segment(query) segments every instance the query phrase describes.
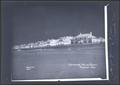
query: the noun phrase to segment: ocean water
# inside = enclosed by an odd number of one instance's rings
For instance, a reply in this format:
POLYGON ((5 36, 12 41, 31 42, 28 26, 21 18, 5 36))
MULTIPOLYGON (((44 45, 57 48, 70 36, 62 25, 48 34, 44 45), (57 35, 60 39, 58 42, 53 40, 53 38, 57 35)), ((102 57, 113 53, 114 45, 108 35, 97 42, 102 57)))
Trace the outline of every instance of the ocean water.
POLYGON ((106 78, 106 74, 105 59, 105 49, 104 45, 93 45, 95 46, 79 47, 81 46, 73 47, 61 48, 37 49, 25 50, 13 51, 12 64, 12 79, 15 80, 27 80, 46 79, 62 79, 81 78, 106 78))

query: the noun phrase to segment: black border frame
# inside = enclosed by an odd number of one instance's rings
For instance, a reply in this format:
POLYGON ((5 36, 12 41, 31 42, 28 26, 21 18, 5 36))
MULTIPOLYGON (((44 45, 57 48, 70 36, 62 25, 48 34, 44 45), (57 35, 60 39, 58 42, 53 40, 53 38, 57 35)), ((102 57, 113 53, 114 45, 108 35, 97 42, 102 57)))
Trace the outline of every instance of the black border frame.
MULTIPOLYGON (((47 85, 50 84, 54 85, 53 84, 57 85, 58 83, 58 85, 65 84, 65 85, 70 84, 75 84, 73 85, 78 84, 76 85, 81 84, 83 85, 84 83, 85 85, 88 84, 96 85, 97 84, 112 84, 110 85, 120 84, 120 82, 119 77, 120 77, 118 73, 119 73, 120 69, 119 68, 119 58, 120 60, 119 55, 120 57, 119 52, 119 38, 120 40, 119 35, 119 30, 120 32, 119 28, 120 26, 119 19, 120 17, 119 16, 120 2, 116 0, 112 1, 103 1, 101 2, 109 3, 111 4, 109 12, 110 13, 116 16, 113 17, 113 16, 109 14, 110 16, 109 15, 110 22, 108 23, 112 23, 108 25, 116 29, 114 31, 111 27, 109 30, 109 31, 108 35, 112 37, 112 40, 109 40, 110 44, 109 42, 109 54, 111 57, 110 62, 112 62, 112 58, 114 58, 111 56, 115 56, 116 59, 115 60, 116 63, 114 65, 110 65, 114 67, 115 65, 115 68, 112 75, 114 75, 116 78, 112 80, 108 81, 89 81, 85 82, 87 81, 73 82, 59 82, 61 81, 55 82, 30 82, 18 83, 14 83, 10 81, 11 77, 10 79, 10 73, 12 72, 8 72, 8 68, 10 71, 11 64, 10 66, 11 59, 7 59, 8 56, 11 55, 10 50, 11 52, 10 47, 12 43, 7 43, 8 41, 12 41, 11 40, 10 36, 9 36, 12 32, 11 30, 8 31, 6 27, 6 30, 2 28, 5 28, 5 26, 3 26, 2 17, 3 19, 2 11, 3 11, 5 10, 2 10, 2 6, 1 7, 1 30, 0 28, 1 32, 1 40, 0 45, 1 49, 0 51, 1 57, 0 55, 1 60, 1 64, 0 68, 1 72, 1 84, 29 84, 29 85, 32 84, 39 84, 43 85, 43 84, 47 85), (115 24, 115 26, 113 26, 113 24, 111 20, 112 18, 115 24), (7 35, 5 35, 6 33, 7 35), (8 39, 8 35, 9 37, 8 39), (117 78, 117 82, 116 80, 117 78)), ((65 0, 58 0, 61 1, 67 1, 65 0)), ((74 0, 70 0, 66 2, 72 1, 74 0)), ((26 0, 27 1, 33 1, 31 0, 26 0)), ((57 1, 55 0, 50 0, 53 1, 57 1)), ((74 1, 78 1, 80 0, 76 0, 74 1)), ((44 0, 41 0, 41 1, 45 1, 44 0)), ((9 0, 4 0, 7 1, 9 0)), ((46 1, 47 1, 49 0, 45 0, 46 1)), ((15 1, 17 0, 13 0, 15 1)), ((23 0, 21 0, 23 1, 25 1, 23 0)), ((111 75, 110 77, 112 77, 111 75)), ((2 5, 2 2, 1 4, 2 5)))

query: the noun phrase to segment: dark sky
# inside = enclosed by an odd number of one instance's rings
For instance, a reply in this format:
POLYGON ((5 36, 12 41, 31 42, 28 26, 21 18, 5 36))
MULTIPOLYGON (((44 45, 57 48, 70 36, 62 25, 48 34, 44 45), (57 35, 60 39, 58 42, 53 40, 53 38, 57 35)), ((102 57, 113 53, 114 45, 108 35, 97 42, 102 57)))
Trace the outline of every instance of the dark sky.
MULTIPOLYGON (((103 5, 95 4, 92 3, 88 4, 80 3, 76 5, 70 4, 65 5, 64 3, 57 5, 58 4, 53 4, 45 5, 43 4, 41 5, 37 3, 37 6, 36 3, 32 4, 32 1, 30 4, 26 2, 27 3, 21 3, 18 5, 16 4, 11 6, 11 8, 8 13, 11 13, 11 21, 13 32, 13 38, 14 44, 20 44, 38 41, 39 40, 46 40, 52 38, 58 38, 63 36, 70 35, 74 36, 80 33, 86 33, 93 32, 93 36, 94 35, 98 37, 104 37, 104 10, 103 5)), ((5 14, 8 15, 10 14, 5 14)))

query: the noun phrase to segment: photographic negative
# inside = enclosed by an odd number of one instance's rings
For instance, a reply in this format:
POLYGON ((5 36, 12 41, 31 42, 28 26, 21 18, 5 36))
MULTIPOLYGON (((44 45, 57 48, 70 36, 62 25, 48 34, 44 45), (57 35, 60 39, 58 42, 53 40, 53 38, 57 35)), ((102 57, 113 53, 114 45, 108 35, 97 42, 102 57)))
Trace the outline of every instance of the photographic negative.
POLYGON ((13 45, 11 49, 12 49, 12 72, 11 77, 13 82, 28 81, 86 81, 105 80, 109 80, 109 72, 108 45, 108 35, 107 8, 109 4, 107 4, 104 6, 100 4, 99 5, 95 3, 85 3, 79 2, 71 3, 60 2, 62 3, 52 3, 38 2, 37 4, 33 2, 25 2, 21 4, 23 5, 16 5, 17 7, 13 9, 14 13, 14 16, 12 17, 13 23, 12 22, 13 28, 13 45))

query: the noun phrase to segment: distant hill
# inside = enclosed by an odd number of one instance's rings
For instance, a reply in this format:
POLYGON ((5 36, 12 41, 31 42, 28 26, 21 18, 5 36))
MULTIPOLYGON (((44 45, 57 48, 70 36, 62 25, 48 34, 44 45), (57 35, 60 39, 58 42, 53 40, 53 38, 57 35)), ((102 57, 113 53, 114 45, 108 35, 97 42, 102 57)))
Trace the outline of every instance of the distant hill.
POLYGON ((68 46, 78 44, 85 45, 90 44, 94 44, 98 43, 97 44, 106 42, 105 41, 105 39, 101 37, 97 38, 97 37, 92 35, 92 32, 89 33, 81 34, 83 33, 81 33, 76 36, 67 36, 61 37, 57 39, 49 39, 45 41, 38 41, 34 43, 32 43, 17 45, 13 46, 13 49, 17 49, 15 50, 19 49, 23 49, 36 48, 42 48, 49 47, 62 46, 66 46, 70 45, 68 46))

